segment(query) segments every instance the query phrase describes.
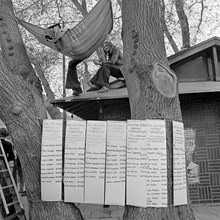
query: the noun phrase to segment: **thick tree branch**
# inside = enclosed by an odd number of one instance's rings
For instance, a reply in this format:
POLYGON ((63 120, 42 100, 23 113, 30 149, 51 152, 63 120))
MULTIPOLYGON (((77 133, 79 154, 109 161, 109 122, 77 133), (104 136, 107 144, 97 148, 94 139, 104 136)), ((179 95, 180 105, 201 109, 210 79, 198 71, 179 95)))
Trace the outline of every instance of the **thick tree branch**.
POLYGON ((170 32, 166 24, 165 17, 165 5, 164 0, 162 0, 161 3, 162 4, 161 7, 161 24, 162 22, 164 32, 174 52, 177 53, 179 50, 171 34, 170 33, 170 32))
POLYGON ((29 61, 27 54, 19 28, 17 22, 13 19, 11 18, 14 16, 13 5, 12 1, 6 0, 2 0, 0 3, 1 8, 5 13, 0 12, 0 22, 2 29, 0 36, 0 44, 4 58, 9 66, 13 71, 15 74, 20 75, 23 79, 28 81, 33 87, 37 93, 41 96, 42 90, 40 82, 35 73, 29 61))
POLYGON ((182 47, 184 48, 188 48, 190 45, 190 37, 189 26, 188 19, 185 13, 184 8, 184 4, 183 0, 175 0, 175 5, 177 14, 179 19, 182 35, 182 47))
POLYGON ((204 10, 208 7, 204 5, 204 1, 202 0, 201 0, 200 4, 201 2, 201 8, 200 17, 196 32, 192 40, 192 44, 195 44, 197 40, 197 35, 199 34, 201 26, 203 19, 204 10))
POLYGON ((54 93, 52 91, 46 78, 44 74, 44 72, 39 63, 37 60, 38 59, 31 58, 31 60, 30 60, 32 64, 33 64, 38 75, 41 80, 41 82, 43 86, 46 93, 47 97, 50 101, 55 99, 54 93))
POLYGON ((50 101, 54 100, 55 98, 54 94, 50 87, 48 82, 44 74, 44 72, 41 66, 36 58, 31 58, 30 60, 31 62, 34 66, 39 78, 40 78, 42 84, 44 88, 45 94, 46 92, 47 99, 44 100, 46 108, 51 117, 51 118, 56 119, 62 119, 61 114, 58 108, 52 106, 54 105, 50 104, 50 101))

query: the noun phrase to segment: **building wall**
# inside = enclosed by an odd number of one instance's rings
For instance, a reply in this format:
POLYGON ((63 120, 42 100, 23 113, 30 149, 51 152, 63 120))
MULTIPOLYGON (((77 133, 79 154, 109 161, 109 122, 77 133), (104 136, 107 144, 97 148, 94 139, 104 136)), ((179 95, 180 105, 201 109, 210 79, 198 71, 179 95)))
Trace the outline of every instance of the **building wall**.
POLYGON ((204 94, 184 95, 180 96, 181 106, 184 124, 184 128, 193 128, 196 133, 196 147, 193 156, 193 162, 199 165, 199 177, 200 183, 191 185, 189 189, 191 201, 193 203, 215 203, 220 202, 220 93, 208 93, 204 94))

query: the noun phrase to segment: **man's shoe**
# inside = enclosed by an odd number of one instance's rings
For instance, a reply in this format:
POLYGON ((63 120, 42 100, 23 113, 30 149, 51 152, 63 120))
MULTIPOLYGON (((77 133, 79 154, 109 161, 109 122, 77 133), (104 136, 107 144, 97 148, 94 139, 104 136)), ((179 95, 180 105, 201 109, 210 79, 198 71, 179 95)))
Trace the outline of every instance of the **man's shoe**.
POLYGON ((99 88, 97 86, 93 85, 87 90, 87 92, 99 90, 99 88))
POLYGON ((82 89, 76 89, 78 90, 73 90, 72 96, 73 95, 74 96, 78 96, 82 93, 82 89))
POLYGON ((98 93, 104 93, 109 91, 109 88, 103 86, 99 91, 98 89, 98 93))

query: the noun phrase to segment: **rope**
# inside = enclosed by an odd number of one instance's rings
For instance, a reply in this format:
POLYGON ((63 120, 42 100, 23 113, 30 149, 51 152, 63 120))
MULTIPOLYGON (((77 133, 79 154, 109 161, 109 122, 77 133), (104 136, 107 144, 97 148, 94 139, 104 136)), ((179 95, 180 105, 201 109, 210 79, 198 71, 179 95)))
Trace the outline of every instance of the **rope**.
POLYGON ((11 15, 8 13, 4 11, 0 10, 0 12, 7 14, 9 16, 18 22, 20 21, 15 17, 16 16, 11 15))

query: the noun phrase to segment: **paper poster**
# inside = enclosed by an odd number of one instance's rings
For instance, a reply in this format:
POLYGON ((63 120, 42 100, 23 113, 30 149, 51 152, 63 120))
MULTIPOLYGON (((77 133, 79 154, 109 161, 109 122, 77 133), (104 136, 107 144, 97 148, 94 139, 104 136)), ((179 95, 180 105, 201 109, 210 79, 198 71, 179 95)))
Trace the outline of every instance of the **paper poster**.
POLYGON ((191 161, 187 167, 187 174, 188 178, 187 179, 189 184, 192 184, 199 183, 199 166, 196 164, 192 162, 191 161))
POLYGON ((195 130, 192 129, 192 128, 188 128, 184 130, 185 142, 186 157, 186 161, 187 165, 191 163, 192 162, 192 158, 196 145, 196 134, 195 130))
POLYGON ((167 207, 167 162, 166 139, 166 128, 165 121, 161 120, 146 120, 146 146, 147 160, 146 165, 147 169, 146 182, 146 207, 167 207))
POLYGON ((87 121, 86 143, 85 168, 85 203, 100 204, 104 204, 104 198, 105 172, 105 163, 106 141, 106 122, 104 121, 87 121))
POLYGON ((66 133, 65 147, 64 180, 64 201, 67 202, 72 202, 83 203, 84 201, 84 167, 85 145, 85 139, 86 125, 86 121, 81 121, 69 120, 68 122, 67 120, 66 133))
POLYGON ((127 126, 126 122, 120 121, 107 121, 107 138, 106 161, 106 179, 105 200, 105 204, 110 205, 118 205, 125 206, 125 190, 126 156, 126 140, 127 126))
POLYGON ((147 161, 146 144, 145 146, 146 140, 146 120, 128 120, 127 123, 127 187, 127 191, 126 204, 129 205, 142 207, 146 207, 146 183, 148 168, 147 161))
POLYGON ((41 156, 41 196, 42 200, 47 201, 57 201, 61 200, 62 174, 62 120, 44 120, 43 123, 42 141, 41 156))
POLYGON ((186 166, 185 149, 184 136, 184 132, 183 123, 173 121, 173 162, 174 182, 174 206, 182 205, 187 204, 187 192, 186 173, 186 166))

